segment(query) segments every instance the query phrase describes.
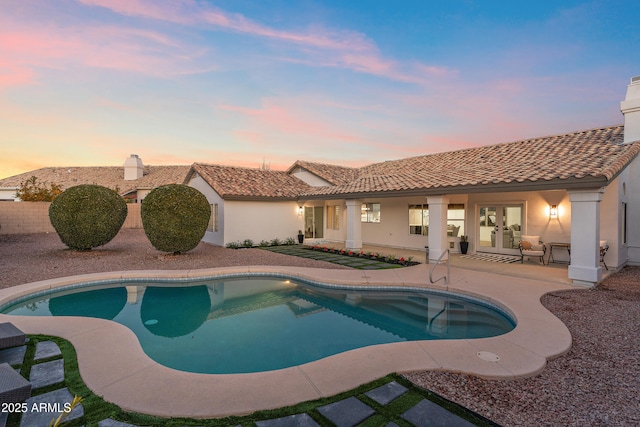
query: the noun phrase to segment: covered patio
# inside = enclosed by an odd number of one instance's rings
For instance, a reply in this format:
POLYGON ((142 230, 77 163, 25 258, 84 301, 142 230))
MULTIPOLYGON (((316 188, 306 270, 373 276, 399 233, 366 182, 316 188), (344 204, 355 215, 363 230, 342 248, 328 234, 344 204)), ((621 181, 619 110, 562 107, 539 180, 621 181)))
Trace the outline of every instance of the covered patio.
MULTIPOLYGON (((451 267, 474 271, 497 274, 516 278, 537 279, 547 282, 571 284, 572 280, 568 276, 568 263, 551 263, 543 265, 534 258, 529 259, 525 256, 523 264, 519 261, 511 263, 495 262, 467 257, 459 253, 451 253, 451 267)), ((386 256, 393 255, 397 257, 410 257, 417 262, 426 263, 426 250, 403 249, 374 245, 363 245, 361 251, 366 252, 374 252, 386 256)), ((345 248, 345 243, 329 242, 321 239, 315 240, 307 239, 304 244, 310 245, 317 244, 338 249, 345 248)), ((434 269, 434 278, 441 277, 446 270, 445 261, 442 261, 442 265, 434 269)), ((608 270, 602 268, 602 280, 614 272, 614 269, 608 270)), ((432 260, 432 265, 436 262, 432 260)))

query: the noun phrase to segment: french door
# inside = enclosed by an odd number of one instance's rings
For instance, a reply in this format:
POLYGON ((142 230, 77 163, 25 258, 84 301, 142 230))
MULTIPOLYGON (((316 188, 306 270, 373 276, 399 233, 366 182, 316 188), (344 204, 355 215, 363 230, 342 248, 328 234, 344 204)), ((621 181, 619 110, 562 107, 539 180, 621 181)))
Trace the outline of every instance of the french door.
POLYGON ((479 206, 478 225, 478 251, 505 254, 519 254, 518 246, 522 232, 523 214, 523 204, 487 204, 479 206))

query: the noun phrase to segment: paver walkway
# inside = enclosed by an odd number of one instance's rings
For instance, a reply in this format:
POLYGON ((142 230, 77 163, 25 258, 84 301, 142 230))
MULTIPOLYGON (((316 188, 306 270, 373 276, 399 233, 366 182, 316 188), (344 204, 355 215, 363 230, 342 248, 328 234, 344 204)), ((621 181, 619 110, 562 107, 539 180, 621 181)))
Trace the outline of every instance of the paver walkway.
MULTIPOLYGON (((425 398, 415 390, 411 390, 395 381, 391 381, 360 394, 349 396, 337 401, 317 407, 306 412, 273 419, 243 422, 241 418, 238 426, 255 425, 259 427, 294 427, 334 425, 338 427, 351 427, 359 425, 392 426, 470 426, 475 425, 425 398)), ((56 410, 71 402, 73 398, 72 393, 66 388, 65 381, 63 356, 57 344, 52 341, 41 341, 36 343, 36 349, 31 351, 33 359, 29 376, 32 387, 32 397, 27 400, 27 408, 39 407, 43 410, 24 412, 19 421, 14 418, 11 425, 23 427, 45 426, 60 413, 56 410)), ((0 360, 9 360, 14 368, 24 364, 27 345, 0 351, 0 360)), ((97 422, 99 427, 142 427, 107 418, 97 422)), ((81 403, 66 418, 65 423, 82 418, 85 414, 81 403)), ((7 414, 0 414, 0 427, 5 427, 7 420, 7 414)), ((492 423, 478 418, 485 426, 492 423)))

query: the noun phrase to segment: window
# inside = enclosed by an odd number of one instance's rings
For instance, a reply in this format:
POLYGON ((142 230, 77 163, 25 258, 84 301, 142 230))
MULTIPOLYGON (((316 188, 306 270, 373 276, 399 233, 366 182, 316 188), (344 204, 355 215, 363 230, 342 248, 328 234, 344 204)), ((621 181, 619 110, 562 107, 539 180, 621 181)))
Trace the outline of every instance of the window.
POLYGON ((449 237, 457 237, 465 235, 465 229, 464 225, 465 221, 465 208, 464 204, 448 204, 447 223, 447 229, 449 237))
POLYGON ((361 209, 361 221, 365 223, 379 223, 381 217, 380 213, 381 207, 380 203, 363 203, 361 209))
POLYGON ((409 205, 409 234, 418 235, 428 235, 428 204, 417 204, 415 205, 409 205))
POLYGON ((218 216, 218 204, 212 204, 211 207, 211 213, 207 229, 207 231, 211 231, 216 232, 218 231, 218 223, 219 225, 218 216))
POLYGON ((628 242, 627 238, 628 238, 627 207, 627 203, 622 201, 622 243, 625 244, 628 242))
MULTIPOLYGON (((414 205, 409 205, 409 234, 420 235, 428 235, 429 215, 427 204, 416 204, 414 205)), ((447 234, 451 237, 458 237, 464 235, 465 209, 464 204, 448 204, 447 223, 447 234)))
POLYGON ((336 205, 327 206, 327 229, 338 230, 340 229, 341 206, 336 205))

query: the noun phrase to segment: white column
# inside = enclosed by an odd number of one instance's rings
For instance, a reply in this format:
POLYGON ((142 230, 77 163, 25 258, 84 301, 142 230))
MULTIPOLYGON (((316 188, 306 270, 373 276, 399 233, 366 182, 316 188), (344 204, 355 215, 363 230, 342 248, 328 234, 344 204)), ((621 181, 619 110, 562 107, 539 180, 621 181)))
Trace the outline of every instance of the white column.
POLYGON ((362 235, 361 214, 362 200, 346 200, 346 205, 347 209, 346 216, 346 235, 345 248, 353 250, 362 248, 362 235))
POLYGON ((571 206, 571 263, 568 269, 568 275, 574 284, 593 286, 602 279, 602 271, 600 264, 599 242, 600 238, 600 205, 603 195, 603 189, 583 191, 569 191, 571 206))
POLYGON ((429 259, 435 261, 448 249, 447 228, 447 217, 449 198, 445 196, 427 197, 429 213, 428 244, 429 248, 429 259))

